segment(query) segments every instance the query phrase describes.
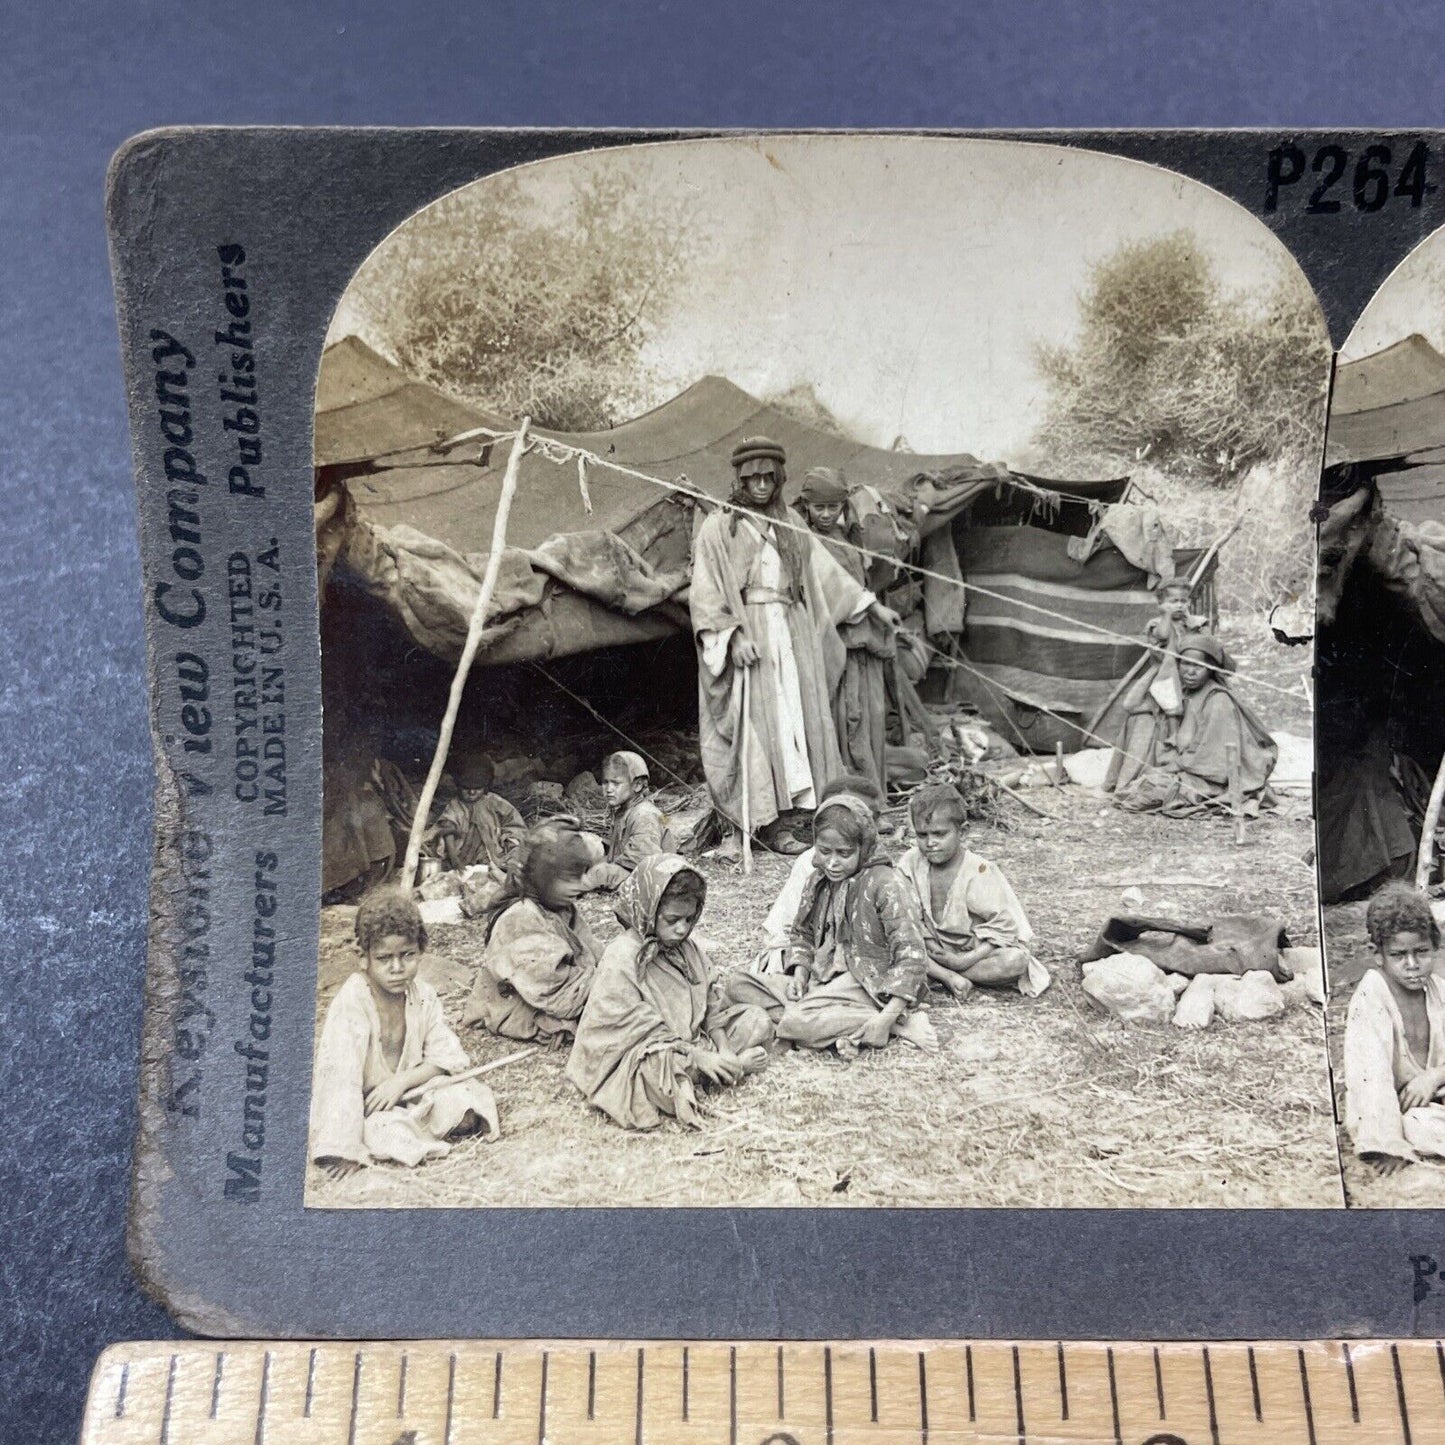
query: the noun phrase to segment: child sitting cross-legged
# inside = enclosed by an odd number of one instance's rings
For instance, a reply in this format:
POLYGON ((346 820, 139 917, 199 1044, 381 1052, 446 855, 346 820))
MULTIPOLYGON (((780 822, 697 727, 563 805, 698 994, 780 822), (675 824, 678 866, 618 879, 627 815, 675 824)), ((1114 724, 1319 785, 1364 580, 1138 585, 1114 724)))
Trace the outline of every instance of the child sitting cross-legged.
POLYGON ((651 1129, 668 1115, 689 1126, 698 1126, 697 1089, 700 1085, 728 1086, 766 1066, 773 1027, 762 1008, 727 1004, 719 994, 707 954, 692 938, 706 895, 706 879, 690 864, 674 854, 660 854, 641 860, 619 894, 616 914, 626 931, 608 944, 580 1020, 566 1075, 592 1104, 626 1128, 651 1129))
POLYGON ((917 842, 898 862, 897 869, 910 886, 922 916, 930 977, 961 999, 977 985, 1015 988, 1027 997, 1038 997, 1051 984, 1049 973, 1030 951, 1033 932, 1013 887, 996 865, 965 847, 963 832, 968 813, 962 797, 953 785, 937 784, 920 788, 911 798, 910 817, 917 842))
POLYGON ((1365 919, 1376 966, 1365 971, 1350 1001, 1344 1034, 1345 1122, 1358 1154, 1383 1174, 1392 1174, 1426 1156, 1445 1159, 1445 986, 1434 970, 1441 935, 1424 895, 1402 882, 1387 883, 1370 901, 1365 919))
POLYGON ((496 1035, 514 1039, 559 1042, 563 1036, 573 1034, 591 985, 598 957, 597 945, 575 902, 587 889, 585 879, 600 850, 596 840, 583 833, 576 818, 561 815, 536 825, 510 863, 505 885, 484 909, 486 945, 463 1016, 463 1024, 481 1024, 496 1035))
POLYGON ((929 1053, 938 1049, 937 1037, 925 1011, 919 1009, 927 990, 926 956, 918 906, 908 887, 877 847, 878 827, 872 804, 855 794, 840 793, 817 810, 814 822, 814 864, 794 919, 785 956, 786 975, 735 972, 726 979, 725 996, 734 1003, 758 1003, 777 1021, 777 1038, 813 1049, 835 1048, 845 1058, 855 1057, 861 1047, 882 1048, 895 1036, 929 1053))
POLYGON ((446 1077, 469 1069, 469 1057, 443 1016, 441 1002, 431 985, 415 977, 428 939, 416 903, 398 889, 380 889, 362 899, 354 929, 362 958, 360 969, 344 982, 328 1008, 316 1054, 310 1116, 310 1158, 336 1179, 379 1160, 411 1166, 449 1154, 449 1140, 478 1132, 494 1139, 499 1131, 497 1108, 491 1091, 476 1078, 445 1082, 446 1077))
POLYGON ((619 750, 608 756, 602 765, 601 786, 608 805, 611 823, 604 860, 592 867, 587 876, 588 889, 614 890, 620 888, 643 859, 671 851, 671 842, 662 812, 648 795, 650 776, 648 764, 638 753, 619 750))

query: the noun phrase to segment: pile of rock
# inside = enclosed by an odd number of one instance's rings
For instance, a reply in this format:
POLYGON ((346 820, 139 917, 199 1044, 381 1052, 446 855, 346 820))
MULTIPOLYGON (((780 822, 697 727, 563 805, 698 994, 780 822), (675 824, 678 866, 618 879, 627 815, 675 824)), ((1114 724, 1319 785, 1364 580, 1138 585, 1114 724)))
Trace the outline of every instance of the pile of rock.
POLYGON ((1281 972, 1289 981, 1281 985, 1269 970, 1252 970, 1239 975, 1203 973, 1190 977, 1164 970, 1144 955, 1124 952, 1083 963, 1082 988, 1098 1007, 1127 1023, 1168 1024, 1193 1030, 1208 1028, 1217 1016, 1230 1023, 1252 1022, 1278 1017, 1288 1008, 1311 1004, 1323 1008, 1326 998, 1321 954, 1318 949, 1291 948, 1280 951, 1281 972))

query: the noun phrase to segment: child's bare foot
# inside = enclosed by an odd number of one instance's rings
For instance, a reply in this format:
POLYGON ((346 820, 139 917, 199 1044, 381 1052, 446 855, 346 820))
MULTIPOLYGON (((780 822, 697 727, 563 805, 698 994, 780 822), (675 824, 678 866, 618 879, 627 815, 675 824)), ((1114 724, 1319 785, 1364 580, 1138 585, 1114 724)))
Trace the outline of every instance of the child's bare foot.
POLYGON ((762 1071, 767 1065, 770 1057, 767 1049, 760 1045, 755 1045, 741 1051, 737 1057, 743 1068, 744 1074, 752 1074, 762 1071))
POLYGON ((961 1002, 966 999, 975 987, 971 980, 960 974, 956 974, 945 981, 945 985, 956 1000, 961 1002))
POLYGON ((837 1040, 835 1044, 836 1052, 844 1061, 851 1062, 857 1059, 860 1051, 859 1046, 853 1039, 844 1037, 837 1040))

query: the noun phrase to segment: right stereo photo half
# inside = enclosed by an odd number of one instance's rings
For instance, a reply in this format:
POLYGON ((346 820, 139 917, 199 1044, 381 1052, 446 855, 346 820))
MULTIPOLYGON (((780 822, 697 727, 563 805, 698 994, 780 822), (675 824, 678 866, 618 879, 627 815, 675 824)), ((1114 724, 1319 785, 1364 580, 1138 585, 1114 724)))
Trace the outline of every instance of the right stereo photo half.
POLYGON ((1445 1206, 1445 956, 1440 927, 1445 914, 1445 554, 1445 234, 1442 230, 1418 247, 1376 293, 1339 354, 1330 409, 1320 515, 1317 603, 1317 806, 1320 877, 1329 982, 1329 1034, 1346 1197, 1355 1207, 1445 1206))

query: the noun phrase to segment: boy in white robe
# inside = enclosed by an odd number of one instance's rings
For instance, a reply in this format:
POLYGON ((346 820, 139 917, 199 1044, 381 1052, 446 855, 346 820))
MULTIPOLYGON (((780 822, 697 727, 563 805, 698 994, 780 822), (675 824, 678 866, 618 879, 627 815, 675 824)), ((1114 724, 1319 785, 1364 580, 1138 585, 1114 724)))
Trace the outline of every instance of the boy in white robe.
POLYGON ((975 986, 1013 987, 1029 998, 1040 996, 1050 985, 1050 974, 1031 952, 1033 932, 1023 908, 1009 881, 995 864, 966 848, 962 837, 968 811, 959 792, 950 785, 933 785, 918 789, 910 803, 910 817, 917 842, 895 865, 916 894, 922 915, 930 978, 962 1000, 975 986))
POLYGON ((363 964, 343 983, 327 1010, 315 1058, 310 1117, 310 1158, 337 1179, 378 1161, 412 1166, 450 1153, 449 1139, 479 1133, 494 1139, 500 1130, 492 1091, 474 1077, 452 1083, 434 1082, 467 1070, 472 1062, 445 1018, 435 989, 415 976, 428 939, 418 909, 409 896, 388 888, 367 895, 358 909, 355 927, 363 964))
POLYGON ((1371 899, 1365 925, 1378 962, 1362 976, 1348 1008, 1344 1043, 1345 1121, 1358 1155, 1388 1176, 1426 1156, 1445 1159, 1445 1027, 1445 982, 1433 971, 1441 935, 1424 896, 1403 882, 1389 883, 1371 899))

